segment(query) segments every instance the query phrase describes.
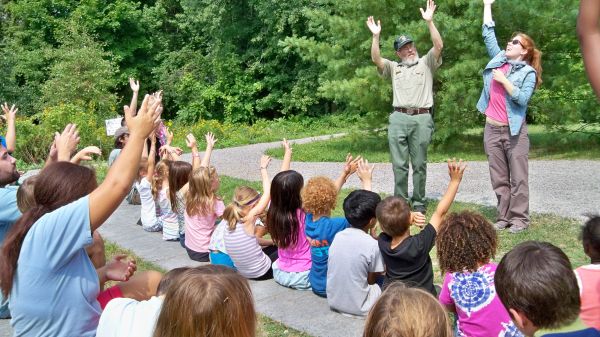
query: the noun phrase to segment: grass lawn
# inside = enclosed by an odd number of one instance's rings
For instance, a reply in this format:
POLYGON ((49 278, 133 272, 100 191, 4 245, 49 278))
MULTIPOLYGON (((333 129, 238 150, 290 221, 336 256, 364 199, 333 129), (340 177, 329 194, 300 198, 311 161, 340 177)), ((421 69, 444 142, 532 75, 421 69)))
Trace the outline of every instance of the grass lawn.
MULTIPOLYGON (((386 130, 377 133, 355 132, 343 137, 305 144, 293 146, 294 154, 294 161, 313 162, 338 162, 343 161, 347 153, 360 154, 371 162, 390 162, 386 130)), ((543 126, 529 125, 530 143, 530 159, 600 159, 600 140, 589 135, 580 133, 562 133, 550 131, 543 126)), ((483 147, 483 128, 470 130, 448 144, 429 147, 428 162, 442 162, 449 158, 461 158, 468 161, 487 161, 483 147)), ((283 149, 271 149, 266 152, 273 157, 279 158, 283 156, 283 149)))

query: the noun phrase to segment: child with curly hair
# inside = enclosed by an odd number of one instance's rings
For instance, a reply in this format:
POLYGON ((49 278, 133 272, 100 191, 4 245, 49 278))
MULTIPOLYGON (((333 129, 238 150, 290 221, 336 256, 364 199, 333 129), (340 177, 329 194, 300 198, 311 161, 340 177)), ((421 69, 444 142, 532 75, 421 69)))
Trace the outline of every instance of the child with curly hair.
POLYGON ((580 318, 586 325, 600 330, 600 215, 594 215, 589 218, 582 229, 581 235, 584 251, 591 260, 589 265, 582 266, 574 270, 577 278, 580 291, 581 307, 580 318))
POLYGON ((457 317, 456 336, 523 336, 512 321, 506 309, 502 304, 496 293, 494 282, 494 276, 497 265, 491 261, 497 250, 497 234, 492 224, 482 215, 469 211, 451 214, 443 221, 436 240, 438 258, 441 270, 446 273, 439 299, 449 312, 455 313, 457 317))
POLYGON ((326 289, 327 267, 329 252, 329 247, 337 233, 349 227, 348 221, 343 217, 331 217, 332 210, 335 209, 338 194, 344 183, 357 169, 357 163, 360 157, 353 160, 352 156, 348 153, 344 167, 338 179, 334 182, 329 177, 319 176, 310 179, 302 191, 301 196, 303 203, 303 207, 306 213, 305 224, 305 232, 311 247, 310 249, 312 261, 312 265, 308 277, 314 293, 319 296, 326 297, 326 289))

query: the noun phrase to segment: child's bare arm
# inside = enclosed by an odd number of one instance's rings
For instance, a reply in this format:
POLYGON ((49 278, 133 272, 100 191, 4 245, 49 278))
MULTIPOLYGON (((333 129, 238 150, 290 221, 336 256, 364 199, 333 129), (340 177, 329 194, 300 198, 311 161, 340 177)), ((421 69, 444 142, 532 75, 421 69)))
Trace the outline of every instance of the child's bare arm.
POLYGON ((148 166, 147 171, 146 178, 150 183, 152 180, 154 175, 155 165, 156 143, 156 138, 154 132, 150 135, 151 146, 148 155, 148 166))
POLYGON ((440 225, 444 217, 448 211, 455 197, 462 179, 464 171, 466 167, 466 163, 461 160, 457 162, 454 158, 453 160, 448 160, 448 169, 450 177, 450 182, 446 191, 444 195, 440 201, 430 221, 435 230, 438 231, 440 225))
POLYGON ((200 154, 197 147, 197 142, 195 136, 191 133, 189 133, 186 137, 186 144, 191 151, 192 155, 192 169, 195 170, 201 166, 201 163, 200 154))
POLYGON ((262 179, 262 183, 263 193, 259 201, 250 211, 245 218, 246 222, 250 221, 254 224, 255 219, 265 210, 268 205, 270 201, 270 189, 271 181, 270 181, 267 169, 269 164, 271 160, 271 156, 263 155, 260 162, 260 170, 262 179))
POLYGON ((131 88, 133 93, 131 101, 129 107, 130 110, 131 108, 131 112, 134 116, 137 112, 137 104, 139 89, 139 81, 134 80, 133 78, 129 78, 130 88, 131 88))
POLYGON ((200 165, 202 167, 209 167, 211 155, 212 155, 212 151, 214 147, 217 140, 214 136, 214 134, 210 132, 209 132, 205 135, 206 143, 206 149, 200 165))
POLYGON ((291 162, 292 156, 292 149, 288 141, 284 138, 282 142, 282 144, 284 148, 284 156, 281 167, 280 171, 286 171, 290 169, 291 162))

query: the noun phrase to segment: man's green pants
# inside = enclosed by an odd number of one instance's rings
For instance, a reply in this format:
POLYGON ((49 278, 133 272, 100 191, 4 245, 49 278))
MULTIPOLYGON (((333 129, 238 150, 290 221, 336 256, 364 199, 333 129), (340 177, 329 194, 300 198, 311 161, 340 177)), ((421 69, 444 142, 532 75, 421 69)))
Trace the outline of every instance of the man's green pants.
POLYGON ((412 207, 425 206, 425 194, 427 167, 427 149, 431 139, 434 128, 431 114, 410 115, 396 111, 391 114, 389 118, 388 135, 389 146, 395 181, 394 190, 394 195, 403 198, 412 204, 412 207), (411 200, 408 197, 408 189, 409 159, 413 170, 413 192, 411 200))

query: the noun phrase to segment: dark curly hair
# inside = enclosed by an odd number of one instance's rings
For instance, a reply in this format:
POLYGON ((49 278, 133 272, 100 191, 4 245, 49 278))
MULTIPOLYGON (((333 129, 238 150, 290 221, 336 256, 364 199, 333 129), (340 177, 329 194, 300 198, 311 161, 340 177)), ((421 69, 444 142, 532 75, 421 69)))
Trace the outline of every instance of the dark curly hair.
POLYGON ((582 228, 580 238, 583 242, 584 248, 587 255, 593 259, 600 257, 600 215, 594 214, 589 214, 587 220, 582 228))
POLYGON ((495 256, 497 245, 497 234, 491 223, 483 216, 477 213, 470 211, 464 211, 459 213, 452 213, 445 218, 437 235, 436 241, 437 251, 440 267, 443 272, 459 272, 468 271, 473 272, 477 270, 479 264, 487 262, 495 256))

